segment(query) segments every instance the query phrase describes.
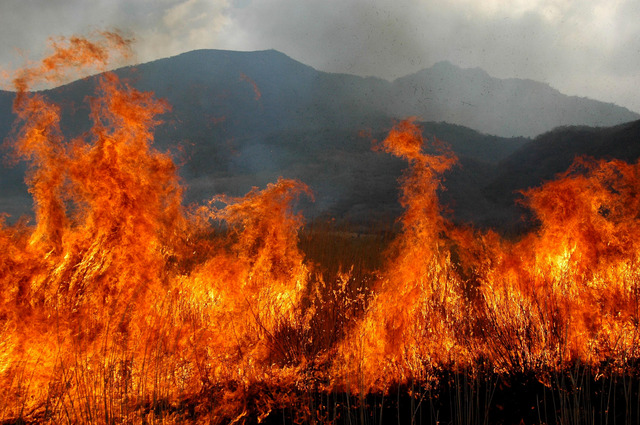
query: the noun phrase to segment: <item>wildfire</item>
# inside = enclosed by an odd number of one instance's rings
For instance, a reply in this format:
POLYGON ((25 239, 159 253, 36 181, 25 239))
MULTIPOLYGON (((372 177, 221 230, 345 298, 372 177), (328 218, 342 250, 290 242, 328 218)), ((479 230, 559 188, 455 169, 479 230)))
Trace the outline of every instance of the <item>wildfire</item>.
POLYGON ((66 141, 59 128, 60 110, 41 95, 28 92, 31 82, 59 77, 66 66, 104 65, 115 49, 127 49, 129 45, 115 34, 104 34, 104 39, 96 41, 74 38, 54 46, 56 51, 39 65, 21 71, 15 79, 17 93, 14 108, 22 124, 14 144, 16 153, 31 163, 27 181, 34 200, 36 227, 2 227, 3 253, 1 267, 3 352, 1 370, 5 385, 13 390, 2 396, 7 418, 25 414, 24 400, 30 400, 27 413, 41 408, 44 399, 69 409, 89 391, 95 396, 86 409, 97 409, 105 419, 118 415, 113 409, 158 399, 175 400, 183 394, 196 394, 202 382, 243 379, 274 358, 276 328, 291 321, 308 275, 296 245, 296 234, 303 221, 289 210, 298 195, 311 193, 303 183, 283 179, 261 191, 255 190, 240 199, 219 196, 191 215, 182 208, 182 190, 171 155, 153 149, 153 130, 160 122, 156 117, 168 109, 168 105, 119 81, 114 74, 103 74, 96 97, 91 100, 92 130, 87 137, 66 141), (208 223, 210 219, 225 222, 224 232, 208 223), (28 380, 18 378, 34 371, 28 380))
POLYGON ((261 421, 283 406, 298 406, 304 420, 319 421, 323 408, 309 409, 300 393, 336 391, 363 396, 413 382, 430 383, 440 371, 489 370, 497 374, 560 371, 578 361, 595 369, 607 362, 621 368, 639 356, 639 288, 640 164, 581 159, 557 179, 524 192, 524 201, 540 223, 536 230, 515 240, 455 225, 443 216, 437 193, 443 188, 443 174, 457 163, 455 155, 441 143, 426 141, 414 120, 401 121, 375 149, 406 159, 409 166, 400 181, 401 229, 385 252, 386 262, 377 270, 341 272, 323 277, 320 266, 306 259, 298 241, 305 221, 292 209, 299 196, 313 197, 309 188, 301 182, 283 179, 238 198, 220 195, 190 210, 182 206, 183 189, 171 155, 153 148, 153 131, 170 105, 132 87, 110 73, 103 73, 95 96, 90 101, 93 126, 88 134, 67 141, 59 127, 61 109, 30 89, 42 81, 59 81, 71 69, 104 69, 114 55, 129 55, 129 41, 113 33, 102 33, 96 41, 77 37, 53 43, 53 55, 16 73, 14 107, 19 123, 12 146, 16 155, 31 165, 26 179, 34 201, 35 225, 0 223, 0 383, 5 390, 0 396, 0 419, 59 422, 142 422, 158 412, 169 421, 261 421))

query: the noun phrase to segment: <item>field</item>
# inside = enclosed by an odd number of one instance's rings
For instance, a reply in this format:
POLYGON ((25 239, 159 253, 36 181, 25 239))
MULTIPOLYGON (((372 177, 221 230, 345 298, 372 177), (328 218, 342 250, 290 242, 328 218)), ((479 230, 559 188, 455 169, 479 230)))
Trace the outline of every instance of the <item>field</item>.
POLYGON ((97 41, 74 38, 55 46, 53 55, 15 75, 17 126, 9 149, 31 165, 27 179, 34 200, 35 222, 0 226, 0 386, 0 420, 6 423, 273 423, 631 424, 640 422, 640 381, 638 376, 640 305, 640 218, 640 165, 616 161, 577 160, 566 173, 522 195, 538 222, 533 232, 508 238, 497 233, 458 225, 444 218, 438 199, 443 174, 457 159, 444 143, 426 140, 413 120, 400 121, 383 141, 372 143, 380 155, 392 154, 408 162, 399 186, 399 200, 405 211, 396 223, 361 234, 331 222, 307 222, 294 210, 298 198, 314 196, 303 182, 283 179, 238 198, 221 195, 199 205, 184 207, 177 169, 170 155, 153 149, 153 128, 169 105, 137 91, 107 72, 91 104, 94 127, 90 133, 67 141, 58 127, 60 108, 29 88, 41 81, 56 80, 67 67, 102 66, 114 52, 126 51, 127 41, 109 32, 97 41))

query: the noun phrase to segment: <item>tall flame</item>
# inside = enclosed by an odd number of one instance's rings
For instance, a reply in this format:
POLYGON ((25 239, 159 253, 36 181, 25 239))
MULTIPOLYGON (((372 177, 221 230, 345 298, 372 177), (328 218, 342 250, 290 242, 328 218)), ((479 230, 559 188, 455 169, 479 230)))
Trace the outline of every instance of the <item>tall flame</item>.
POLYGON ((279 346, 273 335, 292 320, 308 275, 295 241, 303 219, 289 210, 298 196, 311 193, 303 183, 283 179, 261 191, 255 189, 241 199, 219 196, 192 214, 182 209, 182 190, 171 155, 153 149, 153 130, 160 122, 156 117, 169 109, 168 105, 119 81, 115 74, 105 73, 100 79, 97 96, 91 100, 92 131, 87 135, 67 142, 60 129, 60 109, 29 89, 36 82, 58 80, 66 67, 105 66, 115 49, 128 49, 127 42, 116 34, 106 33, 97 42, 76 37, 54 44, 55 52, 39 64, 23 70, 15 77, 16 97, 14 108, 22 124, 15 141, 15 153, 31 163, 27 180, 35 205, 36 227, 2 226, 3 257, 0 263, 2 337, 1 379, 7 390, 1 403, 7 417, 39 413, 50 402, 75 415, 72 421, 86 421, 92 413, 108 423, 139 403, 176 400, 185 394, 198 394, 203 383, 246 379, 249 368, 254 371, 276 360, 287 363, 287 349, 279 346), (212 219, 223 223, 224 233, 208 222, 212 219), (90 394, 85 405, 78 403, 90 394))
POLYGON ((347 362, 342 363, 348 371, 357 371, 359 376, 345 378, 352 382, 351 390, 367 390, 376 386, 377 380, 383 388, 391 382, 403 381, 413 376, 419 379, 430 363, 434 346, 433 332, 439 334, 437 345, 446 343, 447 336, 440 333, 444 324, 437 315, 439 309, 452 301, 448 276, 449 260, 443 236, 447 221, 442 217, 437 192, 441 184, 441 175, 457 161, 455 155, 443 146, 433 145, 440 150, 439 155, 430 155, 423 152, 425 143, 420 128, 411 120, 399 122, 378 148, 408 160, 410 166, 401 179, 401 193, 400 202, 406 210, 401 218, 403 232, 390 247, 389 260, 366 315, 342 349, 346 351, 347 362))

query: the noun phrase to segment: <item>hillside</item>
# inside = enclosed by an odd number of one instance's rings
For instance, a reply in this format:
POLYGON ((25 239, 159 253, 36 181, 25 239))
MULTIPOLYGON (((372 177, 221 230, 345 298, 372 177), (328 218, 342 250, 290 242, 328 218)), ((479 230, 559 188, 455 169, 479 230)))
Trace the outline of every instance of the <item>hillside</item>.
POLYGON ((390 93, 388 111, 393 115, 417 115, 421 120, 444 121, 464 125, 485 133, 501 135, 505 137, 518 136, 533 137, 557 127, 571 125, 610 126, 638 119, 640 115, 625 108, 585 98, 564 95, 546 84, 530 80, 493 78, 480 68, 462 69, 447 62, 439 62, 432 67, 394 81, 390 93))
MULTIPOLYGON (((512 221, 512 212, 507 205, 512 199, 510 182, 522 180, 535 185, 541 180, 534 166, 543 159, 531 157, 526 149, 544 142, 544 136, 533 141, 525 137, 501 137, 490 134, 533 134, 533 127, 549 132, 556 124, 577 124, 602 125, 607 122, 634 119, 637 115, 618 107, 595 101, 563 96, 546 85, 529 81, 493 79, 481 70, 462 70, 449 64, 442 64, 392 83, 380 79, 319 72, 276 51, 240 52, 201 50, 136 66, 119 69, 115 72, 140 90, 151 91, 171 105, 156 133, 156 146, 173 154, 181 167, 181 175, 187 188, 186 202, 201 202, 218 193, 242 195, 253 186, 263 187, 280 176, 299 179, 308 184, 315 193, 315 203, 303 205, 307 217, 330 216, 351 222, 368 223, 392 219, 400 210, 397 200, 397 180, 405 165, 402 161, 372 150, 372 140, 383 138, 396 120, 411 115, 421 116, 425 136, 446 141, 460 158, 459 164, 447 175, 442 199, 459 220, 484 225, 499 226, 512 221), (522 107, 502 98, 508 90, 513 92, 522 107), (476 103, 470 113, 462 100, 476 103), (475 101, 479 95, 491 100, 484 103, 475 101), (516 163, 520 157, 529 167, 516 163), (464 107, 452 108, 456 102, 464 107)), ((70 139, 89 129, 87 96, 93 95, 98 77, 91 77, 45 92, 47 97, 64 107, 62 130, 70 139)), ((30 212, 30 203, 24 182, 24 163, 0 170, 0 208, 14 217, 30 212)), ((13 119, 10 109, 12 93, 2 92, 0 96, 0 135, 8 135, 13 119)), ((614 149, 616 156, 626 147, 602 143, 598 149, 614 149)), ((554 149, 544 152, 556 160, 554 149)))
POLYGON ((570 166, 576 157, 584 156, 599 159, 621 159, 628 162, 636 162, 640 156, 640 120, 606 128, 597 128, 577 126, 558 128, 542 135, 527 143, 518 150, 498 164, 499 174, 487 187, 485 191, 489 198, 500 202, 506 205, 513 203, 518 191, 538 185, 542 182, 553 179, 555 175, 564 171, 570 166))

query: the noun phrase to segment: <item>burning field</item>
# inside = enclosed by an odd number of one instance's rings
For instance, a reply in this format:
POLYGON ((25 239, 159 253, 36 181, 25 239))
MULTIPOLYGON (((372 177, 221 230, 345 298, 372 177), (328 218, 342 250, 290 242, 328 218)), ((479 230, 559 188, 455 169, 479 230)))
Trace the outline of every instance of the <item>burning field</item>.
POLYGON ((93 40, 74 38, 58 41, 49 57, 16 73, 14 110, 18 118, 9 146, 11 154, 31 164, 26 179, 34 201, 35 225, 22 221, 0 225, 0 419, 6 423, 381 423, 530 424, 639 423, 640 383, 636 362, 640 355, 640 164, 581 159, 555 180, 523 193, 524 202, 539 222, 535 231, 515 238, 456 225, 446 219, 437 200, 443 173, 457 162, 446 145, 426 140, 413 120, 402 121, 373 149, 405 159, 408 165, 400 182, 400 201, 404 209, 395 234, 354 236, 327 226, 307 226, 294 209, 299 197, 314 197, 304 182, 282 179, 238 198, 220 195, 197 206, 183 207, 182 189, 172 157, 153 148, 153 129, 169 105, 129 86, 110 73, 103 74, 99 90, 90 99, 93 127, 89 133, 67 141, 59 127, 61 109, 32 89, 43 82, 59 81, 71 72, 103 69, 114 56, 129 54, 129 42, 116 34, 105 33, 93 40))

